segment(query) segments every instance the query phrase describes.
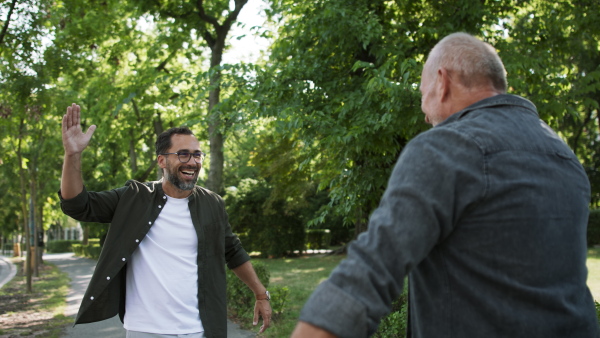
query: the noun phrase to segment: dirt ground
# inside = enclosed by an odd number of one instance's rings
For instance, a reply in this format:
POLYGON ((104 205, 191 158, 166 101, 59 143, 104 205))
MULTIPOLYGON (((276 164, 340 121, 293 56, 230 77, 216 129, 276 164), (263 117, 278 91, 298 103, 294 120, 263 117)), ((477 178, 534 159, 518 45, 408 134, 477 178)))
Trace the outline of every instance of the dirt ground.
MULTIPOLYGON (((34 292, 30 294, 26 294, 22 291, 26 286, 19 267, 19 272, 15 278, 19 282, 6 285, 2 290, 4 295, 0 295, 0 338, 47 337, 49 333, 49 328, 54 326, 50 322, 54 317, 53 311, 40 311, 38 307, 42 296, 41 292, 34 292)), ((49 269, 49 267, 41 265, 39 269, 49 269)), ((33 280, 34 284, 36 280, 34 276, 33 280)))

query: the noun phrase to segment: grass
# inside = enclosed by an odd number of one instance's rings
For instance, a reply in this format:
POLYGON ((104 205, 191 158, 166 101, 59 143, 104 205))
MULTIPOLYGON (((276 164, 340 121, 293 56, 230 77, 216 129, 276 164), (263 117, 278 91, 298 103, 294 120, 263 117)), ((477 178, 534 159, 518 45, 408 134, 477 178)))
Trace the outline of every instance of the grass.
MULTIPOLYGON (((281 316, 274 321, 271 326, 261 337, 289 337, 294 329, 302 307, 318 284, 325 280, 329 276, 331 272, 346 255, 311 255, 294 258, 268 259, 253 259, 253 261, 261 261, 266 264, 270 273, 270 286, 276 286, 287 287, 290 291, 284 312, 281 316)), ((242 323, 243 327, 257 331, 250 323, 242 323)))
POLYGON ((67 274, 60 271, 55 265, 47 263, 39 266, 39 277, 32 277, 32 293, 26 293, 26 278, 23 274, 21 260, 15 261, 19 271, 14 278, 0 289, 0 336, 5 337, 19 336, 24 337, 40 337, 57 338, 61 336, 66 325, 72 323, 72 318, 64 316, 69 283, 69 278, 67 274))
POLYGON ((590 290, 593 296, 596 301, 600 302, 600 248, 590 248, 588 251, 587 265, 588 269, 588 278, 587 283, 590 290))
MULTIPOLYGON (((284 286, 289 288, 290 292, 285 312, 261 337, 289 337, 294 329, 302 307, 318 284, 327 278, 331 272, 346 255, 331 256, 317 255, 315 256, 305 256, 297 258, 269 259, 255 259, 265 263, 270 271, 271 277, 270 281, 271 285, 284 286)), ((588 250, 588 257, 587 264, 589 272, 588 277, 588 285, 595 300, 600 301, 600 248, 593 248, 588 250)), ((251 323, 242 323, 243 327, 251 329, 251 323)))
MULTIPOLYGON (((0 337, 19 336, 29 336, 58 338, 66 325, 72 324, 72 318, 63 316, 68 289, 69 279, 67 274, 60 272, 54 265, 46 264, 40 268, 40 278, 34 278, 34 292, 28 296, 25 292, 25 278, 20 274, 0 290, 0 337)), ((294 258, 268 259, 254 259, 266 263, 271 274, 270 283, 273 286, 287 287, 290 291, 284 312, 261 337, 289 337, 297 322, 301 309, 317 285, 326 279, 333 270, 345 256, 341 255, 328 256, 324 255, 314 255, 294 258)), ((600 301, 600 248, 593 248, 588 250, 588 285, 595 299, 600 301)), ((242 326, 255 332, 257 328, 250 323, 242 323, 242 326)))

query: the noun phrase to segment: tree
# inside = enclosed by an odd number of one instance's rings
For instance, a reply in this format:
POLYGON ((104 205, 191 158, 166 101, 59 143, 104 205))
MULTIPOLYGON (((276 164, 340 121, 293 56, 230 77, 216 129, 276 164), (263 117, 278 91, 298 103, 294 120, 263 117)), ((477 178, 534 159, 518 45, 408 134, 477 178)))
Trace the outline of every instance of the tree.
POLYGON ((600 11, 600 3, 591 0, 578 2, 562 1, 557 2, 535 1, 522 7, 518 15, 508 22, 508 39, 498 38, 498 47, 506 65, 512 91, 528 98, 537 105, 542 119, 556 129, 574 151, 586 169, 592 185, 592 205, 600 206, 600 142, 600 116, 599 112, 600 92, 600 23, 597 18, 600 11))
POLYGON ((210 63, 208 101, 208 123, 210 146, 210 167, 208 179, 206 184, 209 189, 218 192, 223 192, 224 139, 223 128, 223 120, 219 111, 215 109, 221 99, 221 64, 226 45, 226 38, 242 9, 248 0, 234 0, 230 9, 230 1, 213 1, 206 4, 203 0, 195 1, 175 0, 155 1, 157 2, 138 1, 141 11, 152 14, 155 18, 171 20, 173 28, 178 30, 182 34, 188 36, 190 40, 194 40, 192 36, 196 34, 203 39, 205 44, 211 50, 210 63))
MULTIPOLYGON (((418 89, 422 62, 437 40, 451 32, 462 31, 478 34, 493 32, 492 27, 512 11, 513 2, 492 2, 485 4, 479 1, 443 2, 336 0, 303 2, 282 0, 274 2, 273 17, 280 20, 278 36, 272 47, 268 70, 259 75, 255 99, 260 103, 259 116, 272 119, 272 131, 275 139, 285 138, 290 150, 279 154, 294 154, 285 167, 277 167, 282 161, 266 160, 280 183, 287 183, 289 175, 308 173, 308 180, 319 182, 320 189, 328 189, 331 200, 330 210, 345 217, 347 223, 354 224, 357 234, 365 230, 367 217, 377 205, 395 162, 404 145, 418 133, 426 129, 420 109, 420 96, 418 89)), ((326 211, 316 222, 323 221, 326 211)))

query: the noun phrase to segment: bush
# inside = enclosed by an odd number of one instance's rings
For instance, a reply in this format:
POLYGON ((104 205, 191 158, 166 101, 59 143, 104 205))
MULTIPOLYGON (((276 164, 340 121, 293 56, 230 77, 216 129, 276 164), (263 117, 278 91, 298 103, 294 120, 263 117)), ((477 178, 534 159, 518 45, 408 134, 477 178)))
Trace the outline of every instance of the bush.
MULTIPOLYGON (((227 305, 230 313, 240 318, 253 318, 255 300, 255 296, 251 289, 242 281, 236 276, 234 272, 228 269, 226 273, 227 279, 227 305)), ((261 283, 268 289, 270 277, 270 274, 265 264, 261 262, 253 262, 254 269, 261 283)))
POLYGON ((587 242, 589 248, 595 245, 600 244, 600 208, 595 210, 590 210, 588 222, 587 235, 587 242))
POLYGON ((238 188, 227 193, 226 198, 228 215, 234 233, 238 234, 246 252, 260 252, 263 257, 281 257, 303 249, 305 237, 304 225, 297 211, 291 210, 286 210, 285 201, 277 200, 267 203, 272 189, 266 182, 252 179, 244 179, 240 183, 238 188))
POLYGON ((325 249, 330 247, 331 241, 331 231, 328 229, 310 229, 306 231, 306 249, 325 249))
POLYGON ((46 243, 46 252, 51 253, 60 253, 71 252, 73 251, 72 246, 74 244, 80 243, 80 241, 76 240, 56 240, 54 241, 50 241, 46 243))
POLYGON ((100 255, 101 251, 102 248, 101 248, 100 244, 95 243, 91 242, 91 244, 86 245, 78 244, 74 244, 72 245, 73 251, 75 255, 88 258, 94 259, 98 259, 100 255))
POLYGON ((404 290, 399 299, 392 304, 392 312, 381 320, 378 329, 372 337, 379 338, 397 338, 406 336, 408 305, 408 295, 407 291, 408 287, 408 280, 405 278, 404 285, 404 290))
POLYGON ((271 302, 270 300, 272 311, 273 311, 272 316, 273 320, 278 320, 284 312, 285 308, 290 292, 289 288, 280 286, 271 286, 269 290, 271 297, 271 302))
MULTIPOLYGON (((255 296, 251 289, 235 275, 234 271, 227 270, 227 304, 229 314, 246 321, 251 322, 253 319, 254 312, 255 296)), ((253 261, 253 267, 261 283, 268 289, 271 296, 270 304, 273 312, 272 319, 277 320, 285 310, 285 306, 288 300, 290 291, 287 287, 275 286, 269 287, 270 279, 270 274, 267 267, 264 263, 257 261, 253 261)))
POLYGON ((600 325, 600 302, 599 304, 596 300, 595 302, 596 311, 597 315, 598 322, 600 325))

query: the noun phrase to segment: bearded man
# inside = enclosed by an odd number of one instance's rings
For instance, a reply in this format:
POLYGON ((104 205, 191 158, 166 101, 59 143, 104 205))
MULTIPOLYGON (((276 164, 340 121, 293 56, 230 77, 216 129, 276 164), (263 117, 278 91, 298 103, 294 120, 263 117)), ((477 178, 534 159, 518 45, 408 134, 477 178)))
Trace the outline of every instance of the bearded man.
POLYGON ((122 187, 107 191, 97 192, 86 191, 81 173, 81 154, 88 144, 97 126, 93 125, 85 133, 81 132, 80 107, 74 104, 68 108, 62 122, 62 138, 65 151, 60 194, 62 212, 80 221, 111 224, 95 270, 77 315, 75 325, 110 319, 118 314, 127 332, 127 337, 179 337, 194 338, 227 336, 225 264, 256 294, 254 321, 255 326, 260 315, 263 320, 260 333, 269 327, 271 314, 270 295, 258 278, 247 254, 236 235, 232 233, 222 198, 215 193, 196 185, 205 155, 200 149, 199 142, 188 127, 171 128, 159 135, 156 144, 157 161, 163 172, 163 180, 143 183, 131 179, 122 187))

